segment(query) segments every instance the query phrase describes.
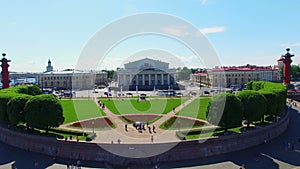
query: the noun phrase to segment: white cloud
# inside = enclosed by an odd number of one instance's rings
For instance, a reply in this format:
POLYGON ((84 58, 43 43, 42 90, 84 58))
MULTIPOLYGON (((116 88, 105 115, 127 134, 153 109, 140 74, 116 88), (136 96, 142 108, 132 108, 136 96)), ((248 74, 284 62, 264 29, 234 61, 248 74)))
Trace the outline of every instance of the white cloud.
MULTIPOLYGON (((161 28, 161 31, 164 33, 169 34, 180 37, 184 37, 190 35, 194 34, 192 33, 190 33, 187 26, 183 25, 184 26, 170 26, 161 28)), ((217 33, 226 31, 228 28, 225 26, 213 26, 215 27, 211 27, 201 28, 199 29, 200 33, 204 35, 207 34, 217 33)))
POLYGON ((225 26, 215 26, 213 27, 202 28, 198 30, 203 34, 209 34, 214 33, 223 32, 227 30, 227 27, 225 26))
POLYGON ((182 37, 189 35, 190 34, 186 31, 187 27, 188 26, 167 26, 169 27, 165 27, 161 28, 161 31, 165 33, 177 36, 182 37))
POLYGON ((287 44, 283 44, 280 46, 289 47, 300 47, 300 43, 285 43, 287 44))
POLYGON ((200 0, 201 4, 203 5, 207 3, 207 0, 200 0))

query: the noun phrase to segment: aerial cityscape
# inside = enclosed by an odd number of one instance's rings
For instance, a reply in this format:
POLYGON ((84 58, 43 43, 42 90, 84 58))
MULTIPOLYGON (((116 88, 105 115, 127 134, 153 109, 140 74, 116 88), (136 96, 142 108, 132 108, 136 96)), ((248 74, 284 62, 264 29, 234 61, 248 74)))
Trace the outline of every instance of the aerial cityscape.
POLYGON ((0 168, 61 168, 76 169, 83 168, 152 169, 175 168, 235 168, 246 169, 253 168, 288 169, 300 167, 300 133, 298 133, 300 92, 300 39, 296 36, 300 27, 297 10, 300 2, 293 0, 288 2, 280 1, 251 1, 247 2, 214 0, 170 1, 97 1, 81 2, 65 0, 67 1, 48 1, 0 2, 2 9, 0 35, 1 69, 0 100, 0 168))

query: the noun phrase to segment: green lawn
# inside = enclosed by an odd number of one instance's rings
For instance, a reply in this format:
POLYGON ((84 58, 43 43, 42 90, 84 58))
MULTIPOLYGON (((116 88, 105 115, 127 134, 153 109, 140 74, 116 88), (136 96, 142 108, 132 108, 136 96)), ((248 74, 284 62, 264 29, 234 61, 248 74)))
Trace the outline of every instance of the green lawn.
POLYGON ((191 117, 201 119, 206 120, 206 115, 205 117, 207 107, 209 102, 211 98, 209 97, 201 97, 194 100, 194 101, 185 107, 179 112, 176 115, 191 117))
POLYGON ((95 103, 93 100, 61 100, 61 103, 63 108, 63 112, 65 119, 64 124, 80 120, 97 117, 102 116, 106 115, 105 114, 95 103))
MULTIPOLYGON (((193 132, 189 132, 186 136, 185 134, 185 139, 189 140, 194 139, 205 138, 209 137, 216 136, 224 135, 224 130, 219 128, 217 129, 212 132, 205 132, 200 134, 200 130, 197 134, 197 132, 191 133, 193 132)), ((228 133, 230 134, 235 133, 240 133, 242 128, 241 126, 239 127, 228 129, 228 133)), ((176 132, 178 138, 178 131, 177 133, 176 132)))
POLYGON ((106 107, 110 109, 113 113, 118 114, 140 114, 138 113, 147 114, 165 114, 171 111, 172 111, 173 108, 177 107, 188 99, 189 98, 186 97, 182 98, 152 98, 145 101, 138 101, 135 99, 100 99, 101 102, 105 104, 106 107))

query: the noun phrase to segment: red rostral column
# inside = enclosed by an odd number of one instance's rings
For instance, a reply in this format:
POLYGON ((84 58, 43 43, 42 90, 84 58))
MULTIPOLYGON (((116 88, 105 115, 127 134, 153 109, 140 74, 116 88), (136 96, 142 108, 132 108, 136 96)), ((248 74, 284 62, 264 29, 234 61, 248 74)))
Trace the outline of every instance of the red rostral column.
POLYGON ((282 55, 282 60, 284 64, 284 73, 283 71, 284 75, 283 73, 284 79, 284 81, 283 81, 285 85, 289 85, 291 80, 291 64, 292 62, 291 57, 295 56, 289 53, 290 49, 291 48, 287 48, 286 51, 288 52, 284 55, 282 55))
POLYGON ((10 60, 8 60, 5 58, 6 54, 4 53, 2 54, 3 58, 0 60, 2 63, 1 65, 2 69, 2 73, 1 71, 2 77, 2 87, 3 89, 8 88, 9 88, 9 82, 10 84, 9 75, 8 69, 9 65, 8 62, 10 62, 10 60))

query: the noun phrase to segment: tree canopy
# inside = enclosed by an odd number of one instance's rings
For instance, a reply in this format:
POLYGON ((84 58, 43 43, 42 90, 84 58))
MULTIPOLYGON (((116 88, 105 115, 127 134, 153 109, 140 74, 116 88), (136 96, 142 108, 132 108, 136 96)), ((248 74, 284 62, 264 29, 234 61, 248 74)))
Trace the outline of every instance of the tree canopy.
POLYGON ((27 102, 25 106, 25 120, 29 126, 34 127, 45 129, 47 129, 51 127, 57 127, 63 123, 64 119, 62 106, 58 99, 53 96, 54 95, 50 95, 46 94, 48 95, 39 95, 31 97, 27 102))
POLYGON ((240 100, 234 95, 230 93, 221 93, 219 94, 214 96, 210 102, 208 107, 207 108, 206 115, 208 122, 214 125, 217 125, 221 127, 226 130, 226 129, 236 127, 241 125, 243 117, 242 110, 242 105, 240 100))
POLYGON ((26 95, 19 95, 10 99, 7 105, 7 111, 8 119, 9 123, 13 125, 17 125, 20 122, 25 122, 25 117, 24 108, 26 103, 29 99, 32 96, 26 95))
POLYGON ((248 120, 249 123, 248 124, 254 121, 257 121, 262 120, 267 109, 267 101, 265 97, 263 95, 256 91, 250 90, 245 90, 237 93, 236 95, 241 101, 243 105, 243 115, 246 120, 248 120))

